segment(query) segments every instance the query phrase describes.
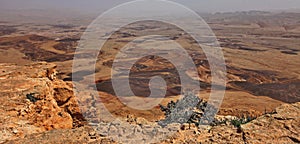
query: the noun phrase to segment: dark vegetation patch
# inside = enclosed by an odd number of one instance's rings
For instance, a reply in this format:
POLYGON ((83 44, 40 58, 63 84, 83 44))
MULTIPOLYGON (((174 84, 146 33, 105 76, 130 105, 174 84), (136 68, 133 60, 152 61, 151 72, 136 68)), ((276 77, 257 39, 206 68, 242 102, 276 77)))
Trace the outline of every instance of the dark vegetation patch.
POLYGON ((26 98, 30 100, 30 101, 34 103, 38 101, 38 100, 42 100, 40 99, 36 97, 35 98, 35 93, 29 93, 31 94, 26 94, 26 98))
POLYGON ((21 52, 25 54, 28 59, 35 61, 42 61, 51 62, 64 61, 71 60, 73 59, 73 55, 69 55, 59 54, 53 52, 47 51, 37 47, 33 44, 27 41, 23 40, 17 43, 17 47, 21 49, 21 52))
POLYGON ((285 38, 300 38, 300 35, 296 34, 292 35, 294 34, 288 34, 287 36, 287 34, 280 37, 285 38))
POLYGON ((65 30, 61 32, 57 32, 60 33, 65 33, 74 32, 78 32, 78 30, 74 30, 70 29, 72 30, 65 30))
POLYGON ((251 93, 254 95, 259 96, 267 96, 274 99, 282 101, 288 103, 292 103, 299 102, 300 100, 300 88, 299 90, 300 85, 300 81, 292 81, 288 82, 284 82, 280 83, 281 82, 275 83, 255 84, 248 82, 232 82, 229 84, 233 85, 239 89, 250 92, 251 93))
POLYGON ((18 30, 13 26, 0 25, 0 36, 9 35, 16 32, 18 30))
POLYGON ((237 49, 251 51, 255 51, 260 52, 265 51, 267 50, 262 50, 253 48, 245 47, 246 46, 242 46, 237 49))
POLYGON ((241 125, 248 123, 255 119, 256 119, 256 117, 246 116, 244 116, 244 117, 236 119, 231 120, 230 123, 234 126, 238 128, 241 128, 241 125))
POLYGON ((260 52, 267 51, 265 50, 253 48, 248 47, 241 44, 233 43, 223 43, 219 45, 222 47, 234 49, 244 50, 249 51, 253 51, 260 52))
MULTIPOLYGON (((16 49, 25 54, 25 57, 23 58, 28 59, 34 61, 39 61, 54 62, 72 60, 73 58, 73 54, 60 54, 42 49, 38 47, 37 46, 37 45, 29 41, 22 39, 11 39, 13 40, 8 39, 8 40, 3 38, 0 41, 1 46, 5 46, 1 49, 7 49, 12 48, 16 49)), ((41 42, 49 40, 49 38, 41 36, 35 35, 29 36, 29 38, 32 41, 41 41, 41 42)), ((76 44, 68 44, 64 50, 68 52, 73 52, 73 46, 76 44)), ((59 48, 63 46, 58 47, 59 48)))
POLYGON ((57 24, 53 25, 50 25, 54 28, 66 29, 70 29, 76 27, 76 26, 69 24, 57 24))
POLYGON ((65 38, 57 41, 61 42, 76 42, 80 40, 79 38, 65 38))
POLYGON ((81 27, 80 30, 85 31, 87 28, 88 27, 81 27))
POLYGON ((31 35, 30 37, 29 35, 29 40, 34 41, 41 41, 42 42, 50 40, 50 38, 38 35, 31 35))
POLYGON ((3 41, 5 42, 0 42, 0 45, 3 46, 10 46, 14 44, 15 43, 11 42, 3 41))
POLYGON ((53 47, 58 50, 65 51, 67 53, 71 53, 75 52, 77 44, 78 43, 74 42, 70 41, 71 42, 61 42, 57 44, 56 43, 53 47))
POLYGON ((73 59, 73 55, 67 55, 61 54, 51 53, 54 54, 50 57, 46 58, 41 58, 43 59, 39 61, 54 62, 61 62, 71 60, 73 59))
POLYGON ((281 53, 292 55, 298 55, 298 53, 291 51, 281 51, 281 53))
POLYGON ((23 53, 25 54, 26 58, 35 61, 45 61, 50 62, 59 61, 63 61, 71 59, 73 59, 69 56, 59 54, 44 50, 35 46, 35 45, 29 42, 24 40, 20 40, 20 41, 15 42, 16 47, 23 53))

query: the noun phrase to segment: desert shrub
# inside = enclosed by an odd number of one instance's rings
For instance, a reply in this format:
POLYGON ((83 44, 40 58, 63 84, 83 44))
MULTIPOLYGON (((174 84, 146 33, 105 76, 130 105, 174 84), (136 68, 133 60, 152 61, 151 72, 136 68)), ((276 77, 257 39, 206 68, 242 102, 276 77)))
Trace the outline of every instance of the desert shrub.
POLYGON ((165 106, 160 105, 160 109, 164 112, 166 118, 158 122, 161 126, 165 126, 171 123, 186 123, 198 125, 203 124, 208 124, 212 126, 215 126, 225 124, 231 124, 238 128, 240 128, 242 124, 245 124, 255 119, 257 118, 247 114, 242 114, 239 118, 233 119, 219 120, 214 118, 213 120, 209 120, 208 118, 212 118, 207 113, 205 117, 204 115, 204 110, 206 109, 210 109, 210 111, 215 111, 215 113, 217 109, 213 106, 211 105, 207 102, 201 99, 197 96, 191 93, 186 93, 183 98, 175 102, 171 101, 165 106), (209 122, 212 121, 211 123, 206 123, 204 122, 209 122), (202 120, 202 123, 200 123, 200 120, 202 120))
POLYGON ((240 118, 232 120, 231 121, 230 123, 236 127, 238 128, 241 127, 242 124, 245 124, 250 122, 255 119, 257 118, 255 117, 253 117, 249 115, 246 116, 241 118, 240 118))
POLYGON ((36 94, 34 93, 29 93, 31 94, 26 94, 26 98, 30 100, 30 101, 34 103, 38 101, 38 100, 42 100, 38 98, 37 99, 34 95, 36 94))
MULTIPOLYGON (((200 123, 201 118, 203 117, 204 111, 207 108, 211 108, 212 110, 216 110, 216 108, 209 104, 205 101, 201 99, 197 96, 190 92, 186 93, 185 93, 183 98, 175 102, 173 101, 170 102, 165 106, 160 105, 160 109, 164 112, 165 115, 165 119, 158 122, 162 127, 171 123, 194 123, 195 125, 199 125, 200 123)), ((209 121, 204 116, 203 120, 205 121, 209 121)))

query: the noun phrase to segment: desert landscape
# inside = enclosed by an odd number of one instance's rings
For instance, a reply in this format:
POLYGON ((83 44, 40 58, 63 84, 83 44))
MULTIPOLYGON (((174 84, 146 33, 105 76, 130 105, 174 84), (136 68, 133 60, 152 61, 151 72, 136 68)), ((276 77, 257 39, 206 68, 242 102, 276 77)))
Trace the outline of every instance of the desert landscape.
MULTIPOLYGON (((120 143, 116 137, 129 139, 120 141, 124 143, 133 143, 131 136, 122 130, 128 127, 134 128, 134 135, 142 139, 135 141, 146 143, 156 142, 163 143, 300 143, 300 27, 300 12, 278 12, 256 11, 213 13, 200 14, 215 34, 223 51, 227 70, 225 96, 212 125, 201 126, 196 122, 199 118, 197 114, 201 115, 211 92, 211 72, 208 60, 203 52, 198 50, 199 47, 191 36, 177 27, 156 21, 144 21, 131 24, 120 29, 111 35, 97 56, 95 71, 72 71, 73 59, 79 42, 89 23, 93 20, 93 16, 65 16, 69 18, 59 18, 50 15, 47 19, 42 17, 44 12, 26 11, 19 16, 12 12, 1 13, 0 30, 0 100, 1 104, 0 113, 0 143, 120 143), (188 123, 168 123, 167 126, 161 124, 164 120, 173 118, 167 113, 172 110, 172 103, 185 103, 181 93, 180 78, 175 66, 169 61, 161 57, 150 55, 137 60, 130 70, 130 77, 119 77, 117 80, 128 79, 133 92, 131 103, 140 97, 146 97, 150 95, 149 82, 152 76, 160 76, 167 82, 166 95, 160 104, 149 110, 137 110, 123 104, 115 94, 112 84, 111 72, 116 54, 129 42, 139 37, 151 34, 163 34, 180 44, 185 49, 195 63, 198 73, 185 72, 187 77, 200 83, 201 90, 199 94, 195 113, 188 123), (87 90, 96 84, 97 95, 91 94, 87 91, 81 91, 75 96, 73 81, 84 81, 95 74, 95 80, 93 84, 89 83, 85 85, 87 90), (118 117, 121 121, 109 125, 105 119, 100 119, 96 115, 107 116, 97 111, 99 100, 114 117, 118 117), (156 131, 153 140, 143 133, 147 131, 156 131), (158 137, 171 131, 175 134, 164 138, 158 137), (124 121, 131 126, 120 124, 124 121)), ((132 61, 133 59, 122 59, 122 62, 132 61)), ((180 55, 171 56, 180 59, 180 55)), ((163 54, 168 55, 168 48, 163 54)), ((140 105, 148 105, 146 101, 140 105)))

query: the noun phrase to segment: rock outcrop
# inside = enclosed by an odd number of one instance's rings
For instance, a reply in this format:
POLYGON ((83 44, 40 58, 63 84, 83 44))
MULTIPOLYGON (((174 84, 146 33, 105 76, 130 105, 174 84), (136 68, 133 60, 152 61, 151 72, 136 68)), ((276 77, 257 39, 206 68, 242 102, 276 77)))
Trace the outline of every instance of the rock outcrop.
POLYGON ((73 115, 80 111, 76 105, 75 97, 73 96, 72 85, 71 83, 67 83, 54 77, 56 73, 54 64, 44 63, 36 63, 24 66, 19 66, 11 64, 1 64, 0 67, 1 70, 0 75, 0 101, 1 105, 0 112, 0 142, 11 139, 17 138, 21 138, 29 134, 38 133, 54 129, 72 129, 76 123, 76 119, 73 115))
POLYGON ((277 108, 273 114, 267 114, 258 118, 250 123, 246 124, 242 126, 242 131, 244 135, 245 139, 246 142, 251 143, 257 143, 262 142, 262 140, 266 143, 300 143, 300 102, 293 104, 286 104, 281 106, 277 108))

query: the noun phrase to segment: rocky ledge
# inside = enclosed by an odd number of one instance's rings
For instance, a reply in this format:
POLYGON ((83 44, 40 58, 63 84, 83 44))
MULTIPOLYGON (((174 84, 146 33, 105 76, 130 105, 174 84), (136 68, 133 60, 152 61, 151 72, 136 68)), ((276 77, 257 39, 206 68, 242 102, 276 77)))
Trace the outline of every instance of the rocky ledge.
POLYGON ((76 105, 76 101, 73 95, 72 84, 56 79, 56 65, 47 63, 34 63, 34 64, 23 66, 19 66, 11 64, 0 64, 0 101, 1 105, 0 110, 0 142, 4 142, 4 141, 18 138, 22 138, 33 133, 39 133, 55 129, 71 129, 80 125, 79 118, 79 109, 76 105))
MULTIPOLYGON (((134 128, 134 133, 130 134, 123 132, 128 125, 124 126, 122 121, 118 121, 111 123, 107 123, 103 122, 99 123, 100 127, 88 125, 82 116, 72 89, 72 84, 55 78, 56 73, 54 64, 44 63, 36 63, 24 66, 20 66, 9 64, 0 64, 0 100, 1 104, 0 109, 0 143, 115 143, 120 142, 113 137, 121 138, 125 137, 129 139, 128 135, 133 135, 142 138, 145 136, 145 131, 150 132, 156 131, 156 134, 167 132, 165 128, 175 133, 163 139, 159 143, 300 143, 300 102, 292 104, 285 104, 277 108, 271 113, 265 114, 251 121, 237 125, 232 122, 233 117, 229 116, 216 116, 220 119, 225 119, 224 123, 218 123, 211 126, 190 124, 183 123, 179 124, 175 122, 163 127, 156 122, 149 122, 142 118, 136 118, 129 116, 123 120, 125 123, 130 125, 130 128, 134 128), (226 121, 231 119, 231 123, 226 121)), ((140 139, 145 143, 152 142, 145 139, 140 139)))

